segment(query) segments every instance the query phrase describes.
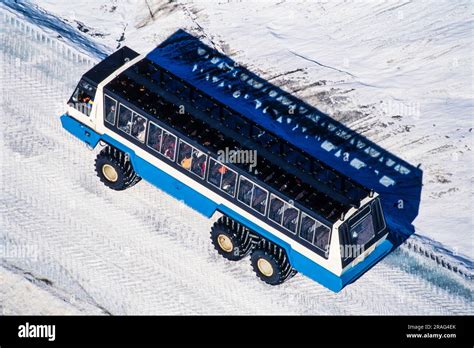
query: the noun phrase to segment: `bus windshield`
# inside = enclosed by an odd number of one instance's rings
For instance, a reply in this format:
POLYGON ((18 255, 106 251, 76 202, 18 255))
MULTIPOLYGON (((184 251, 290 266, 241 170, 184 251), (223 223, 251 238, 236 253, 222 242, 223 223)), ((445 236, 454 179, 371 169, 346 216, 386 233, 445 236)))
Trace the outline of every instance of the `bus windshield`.
POLYGON ((81 112, 86 115, 89 116, 93 106, 96 89, 95 87, 83 80, 81 80, 69 101, 68 104, 81 112))
POLYGON ((386 226, 384 221, 379 199, 376 199, 361 209, 356 215, 352 217, 342 226, 341 230, 342 258, 345 265, 363 252, 380 237, 386 226))

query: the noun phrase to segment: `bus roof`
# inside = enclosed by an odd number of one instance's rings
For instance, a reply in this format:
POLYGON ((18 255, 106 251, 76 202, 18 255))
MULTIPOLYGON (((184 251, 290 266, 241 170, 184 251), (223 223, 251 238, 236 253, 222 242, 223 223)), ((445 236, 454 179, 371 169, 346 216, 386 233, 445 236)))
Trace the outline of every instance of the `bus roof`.
MULTIPOLYGON (((369 190, 320 161, 317 157, 295 145, 291 140, 291 131, 296 125, 288 121, 289 110, 298 100, 283 92, 210 48, 194 37, 180 30, 147 55, 144 59, 128 69, 108 84, 105 88, 121 96, 137 107, 181 132, 177 116, 173 121, 171 106, 167 109, 167 115, 164 119, 149 105, 159 103, 162 110, 167 103, 180 105, 187 102, 183 98, 183 87, 197 90, 185 109, 196 119, 195 125, 202 121, 201 129, 207 127, 245 147, 257 149, 258 156, 263 156, 260 162, 268 169, 273 169, 277 175, 281 172, 281 178, 296 177, 312 187, 311 191, 292 192, 288 197, 295 200, 329 221, 334 222, 351 207, 358 207, 361 200, 369 194, 369 190), (268 134, 269 143, 262 143, 262 139, 256 140, 253 129, 257 126, 264 129, 268 134), (198 107, 199 102, 209 106, 209 102, 220 109, 217 119, 214 110, 205 112, 199 110, 210 110, 208 106, 198 107), (269 115, 279 115, 276 122, 269 122, 269 115), (267 146, 279 138, 279 146, 267 146), (239 133, 231 132, 237 126, 239 133), (142 95, 145 89, 148 100, 142 95), (224 114, 226 119, 219 126, 224 114), (282 123, 277 120, 286 116, 282 123)), ((279 191, 280 177, 272 185, 279 191)))

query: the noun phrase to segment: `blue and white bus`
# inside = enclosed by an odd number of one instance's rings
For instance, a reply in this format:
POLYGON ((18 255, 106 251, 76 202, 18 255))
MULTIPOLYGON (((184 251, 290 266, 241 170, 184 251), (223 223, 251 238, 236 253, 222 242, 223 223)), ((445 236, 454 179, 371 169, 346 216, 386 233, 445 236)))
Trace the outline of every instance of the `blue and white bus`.
MULTIPOLYGON (((112 190, 124 190, 144 179, 206 216, 216 220, 211 230, 211 240, 218 253, 229 260, 240 260, 248 255, 256 275, 270 285, 281 284, 298 272, 337 292, 359 277, 391 250, 392 245, 387 238, 388 232, 378 194, 353 181, 277 135, 254 120, 250 109, 239 108, 235 92, 247 89, 243 99, 248 99, 250 85, 258 89, 258 84, 244 79, 245 68, 239 67, 238 83, 224 85, 220 78, 213 84, 213 75, 201 68, 187 55, 174 57, 173 66, 165 64, 165 50, 168 46, 166 41, 147 55, 141 55, 124 46, 83 75, 67 106, 67 112, 60 117, 63 127, 93 149, 100 143, 104 146, 96 158, 96 172, 101 181, 112 190), (252 164, 225 160, 221 156, 223 151, 238 153, 255 151, 256 156, 252 164)), ((218 62, 205 45, 192 48, 201 59, 218 62)), ((234 67, 224 67, 236 78, 234 67)), ((271 104, 262 99, 265 107, 271 111, 271 104)), ((216 75, 222 68, 216 64, 216 75)))

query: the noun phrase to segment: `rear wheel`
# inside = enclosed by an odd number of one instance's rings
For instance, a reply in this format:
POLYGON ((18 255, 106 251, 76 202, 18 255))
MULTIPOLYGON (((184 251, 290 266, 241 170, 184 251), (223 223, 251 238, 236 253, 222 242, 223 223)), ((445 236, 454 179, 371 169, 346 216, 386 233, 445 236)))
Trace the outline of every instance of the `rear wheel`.
POLYGON ((251 263, 254 271, 261 280, 271 285, 277 285, 281 284, 296 274, 296 271, 291 266, 285 251, 280 247, 265 240, 261 240, 256 248, 252 251, 251 258, 251 263))
POLYGON ((107 146, 98 154, 95 162, 96 172, 101 181, 108 187, 114 190, 124 190, 138 183, 141 179, 135 172, 130 161, 125 153, 111 146, 107 146))
POLYGON ((252 239, 247 228, 243 226, 227 216, 223 216, 214 224, 211 230, 211 241, 218 253, 228 260, 235 261, 240 260, 250 252, 252 247, 252 239))

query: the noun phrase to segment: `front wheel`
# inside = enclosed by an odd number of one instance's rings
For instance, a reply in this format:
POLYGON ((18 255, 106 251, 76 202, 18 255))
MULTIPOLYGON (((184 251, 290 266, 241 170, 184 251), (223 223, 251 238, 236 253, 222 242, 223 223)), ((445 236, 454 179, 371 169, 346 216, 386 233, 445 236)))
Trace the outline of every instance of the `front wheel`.
POLYGON ((138 183, 141 179, 135 172, 130 161, 123 152, 110 146, 106 146, 98 155, 95 162, 96 172, 101 182, 108 187, 116 191, 124 190, 138 183))

